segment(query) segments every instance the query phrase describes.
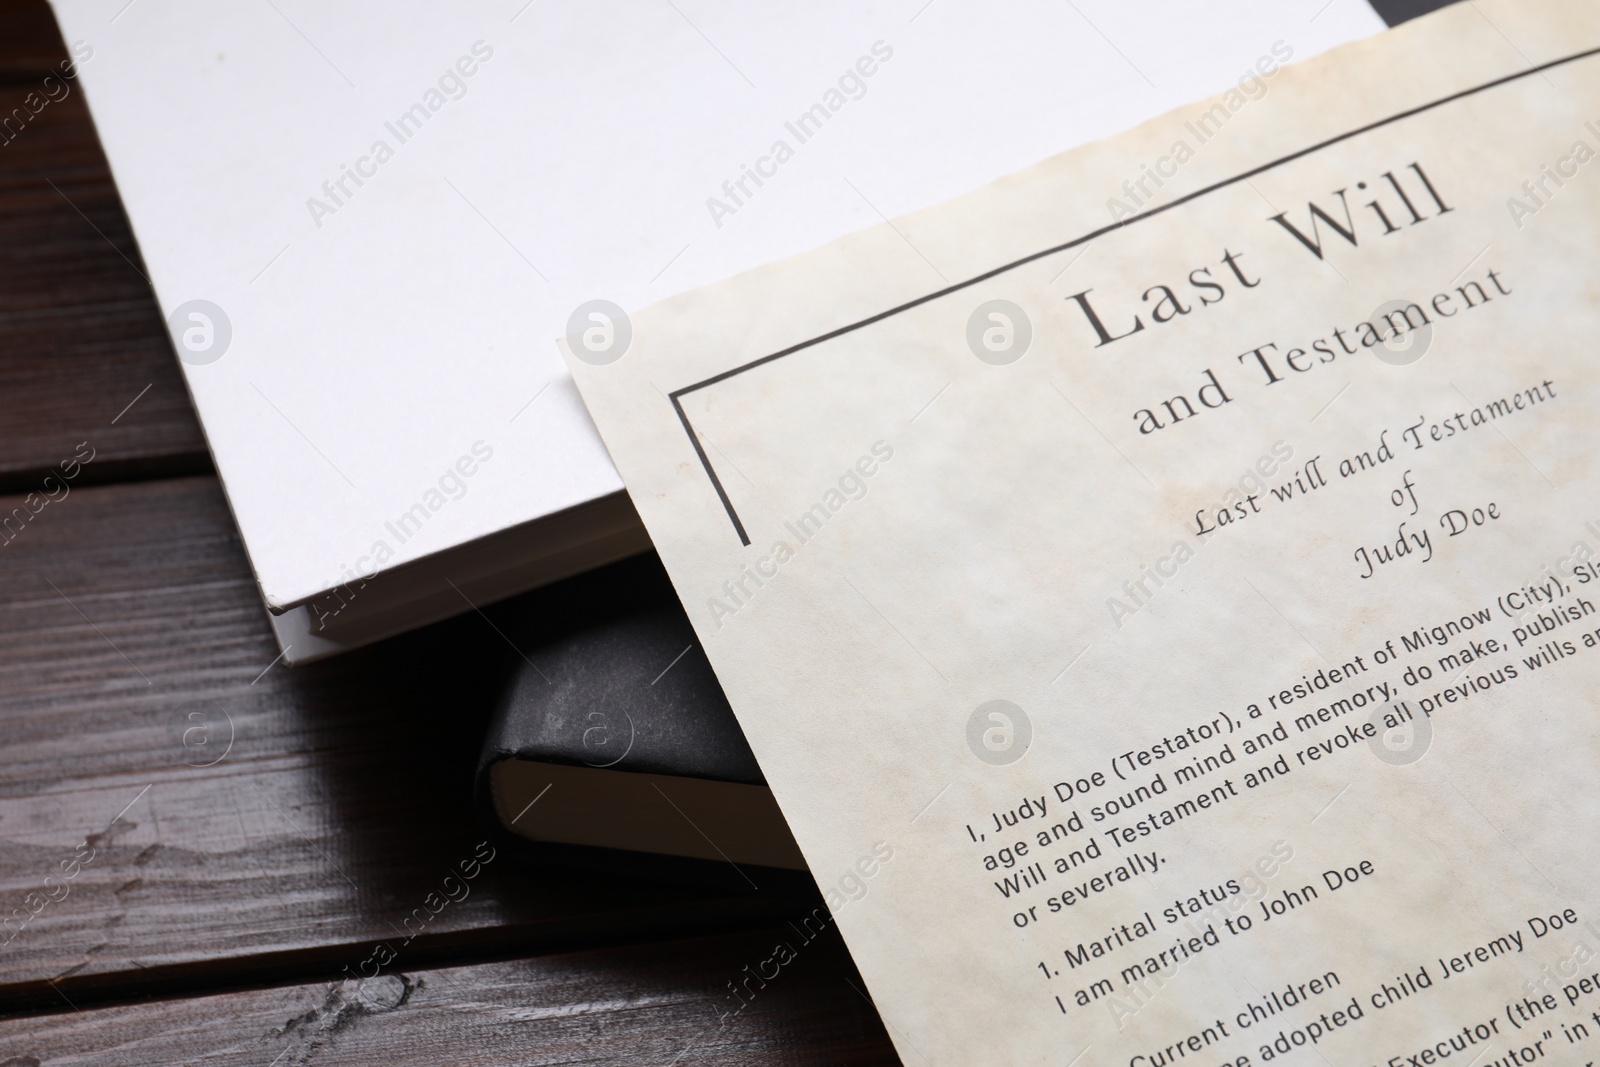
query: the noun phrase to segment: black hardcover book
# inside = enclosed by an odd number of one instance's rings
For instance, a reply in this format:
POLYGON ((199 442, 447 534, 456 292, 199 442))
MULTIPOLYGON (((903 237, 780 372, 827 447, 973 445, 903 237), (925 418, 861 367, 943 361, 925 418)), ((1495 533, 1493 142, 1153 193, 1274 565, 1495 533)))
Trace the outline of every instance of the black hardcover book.
POLYGON ((509 602, 494 611, 516 653, 491 723, 477 776, 480 803, 504 829, 539 844, 553 858, 670 875, 728 877, 728 865, 805 871, 803 860, 659 560, 653 554, 633 558, 509 602))

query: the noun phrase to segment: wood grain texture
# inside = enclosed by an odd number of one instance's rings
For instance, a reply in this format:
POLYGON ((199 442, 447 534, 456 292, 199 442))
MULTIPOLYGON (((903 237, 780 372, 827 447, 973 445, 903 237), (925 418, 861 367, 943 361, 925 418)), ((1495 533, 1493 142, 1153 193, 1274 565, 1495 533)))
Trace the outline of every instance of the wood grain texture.
POLYGON ((709 1064, 894 1064, 898 1061, 837 937, 830 931, 809 941, 788 925, 739 935, 438 970, 397 972, 365 982, 319 983, 0 1021, 0 1061, 12 1067, 40 1065, 237 1063, 279 1067, 319 1063, 493 1067, 538 1064, 645 1064, 693 1067, 709 1064), (727 986, 759 971, 745 999, 737 1000, 727 986), (780 942, 793 952, 782 967, 772 962, 780 942))
POLYGON ((0 0, 0 83, 40 79, 55 67, 65 53, 65 48, 47 4, 41 0, 0 0))
MULTIPOLYGON (((0 492, 26 492, 86 440, 97 455, 83 474, 83 483, 209 471, 209 458, 152 291, 77 82, 58 82, 53 102, 39 92, 42 78, 31 75, 24 81, 0 82, 0 395, 5 401, 5 418, 0 420, 0 492), (37 111, 26 106, 30 93, 37 111)), ((55 48, 61 48, 48 12, 41 3, 0 7, 0 75, 12 64, 33 65, 39 12, 48 23, 55 48)))
MULTIPOLYGON (((398 965, 414 966, 744 926, 796 913, 793 896, 752 891, 730 872, 728 891, 668 886, 528 865, 505 851, 483 867, 464 900, 418 913, 485 837, 471 809, 470 773, 509 650, 493 627, 476 613, 310 668, 283 669, 217 483, 203 477, 75 489, 35 513, 0 549, 0 871, 0 1009, 62 1003, 52 983, 75 1002, 298 977, 360 963, 370 943, 412 935, 398 965)), ((0 519, 17 524, 22 497, 0 498, 0 519)))

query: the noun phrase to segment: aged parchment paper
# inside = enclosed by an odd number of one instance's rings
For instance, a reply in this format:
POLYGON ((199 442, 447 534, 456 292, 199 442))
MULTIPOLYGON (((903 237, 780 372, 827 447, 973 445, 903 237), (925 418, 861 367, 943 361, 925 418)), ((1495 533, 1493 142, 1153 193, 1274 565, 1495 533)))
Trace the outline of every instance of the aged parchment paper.
MULTIPOLYGON (((1600 325, 1600 9, 1579 2, 1483 0, 1272 75, 1264 92, 1202 103, 923 213, 568 338, 569 363, 905 1062, 939 1064, 1586 1063, 1600 1054, 1600 953, 1596 684, 1600 669, 1600 502, 1595 423, 1600 325)), ((730 980, 707 1026, 729 1026, 807 949, 802 933, 730 980)))

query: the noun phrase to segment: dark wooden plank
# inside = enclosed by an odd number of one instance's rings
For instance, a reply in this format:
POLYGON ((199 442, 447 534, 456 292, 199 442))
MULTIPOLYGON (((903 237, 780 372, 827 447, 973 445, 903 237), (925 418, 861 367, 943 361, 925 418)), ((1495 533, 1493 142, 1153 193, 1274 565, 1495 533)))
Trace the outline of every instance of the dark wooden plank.
POLYGON ((66 52, 50 9, 44 0, 0 0, 0 83, 38 80, 54 69, 66 52))
MULTIPOLYGON (((6 417, 0 421, 0 492, 25 492, 85 441, 96 458, 83 473, 83 484, 132 477, 209 471, 205 446, 153 295, 77 83, 64 83, 68 94, 45 105, 24 124, 8 130, 0 147, 0 396, 6 399, 6 417)), ((28 41, 7 36, 7 25, 27 21, 30 8, 0 7, 0 69, 28 41)), ((31 83, 0 84, 0 118, 7 116, 34 90, 31 83)))
POLYGON ((899 1063, 837 937, 783 926, 740 935, 447 969, 384 974, 364 984, 330 982, 91 1010, 0 1020, 0 1054, 12 1066, 64 1063, 251 1063, 284 1067, 314 1062, 489 1067, 536 1064, 648 1064, 690 1067, 707 1064, 892 1064, 899 1063), (748 1001, 736 1000, 729 987, 759 971, 770 979, 750 979, 748 1001))
MULTIPOLYGON (((490 701, 510 653, 492 627, 475 613, 308 669, 283 669, 218 485, 205 477, 75 489, 39 510, 0 550, 0 973, 0 1009, 59 1002, 51 983, 77 1002, 126 996, 130 989, 171 995, 216 983, 296 978, 365 958, 364 944, 423 931, 405 947, 404 967, 767 922, 796 911, 792 898, 753 892, 729 870, 727 891, 672 887, 526 865, 507 852, 485 865, 464 899, 406 925, 485 837, 470 807, 470 775, 490 701)), ((11 517, 21 498, 0 498, 0 520, 11 517)))

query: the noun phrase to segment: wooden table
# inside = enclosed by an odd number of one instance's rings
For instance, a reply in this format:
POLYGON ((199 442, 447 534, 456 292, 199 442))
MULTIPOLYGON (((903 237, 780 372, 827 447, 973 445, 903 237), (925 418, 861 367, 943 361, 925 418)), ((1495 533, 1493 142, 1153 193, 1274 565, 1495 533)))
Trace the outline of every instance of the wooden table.
MULTIPOLYGON (((290 671, 275 663, 276 647, 79 90, 0 135, 0 464, 0 574, 0 1067, 70 1064, 516 1064, 897 1063, 845 950, 832 931, 812 942, 739 1013, 728 988, 784 941, 801 941, 788 922, 815 905, 768 892, 683 888, 551 867, 501 848, 472 883, 470 895, 435 914, 377 982, 343 983, 370 955, 486 837, 469 804, 472 766, 507 650, 482 617, 466 616, 325 664, 290 671), (39 504, 52 468, 93 450, 67 495, 39 504)), ((0 4, 0 120, 67 55, 46 7, 38 1, 0 4)))

